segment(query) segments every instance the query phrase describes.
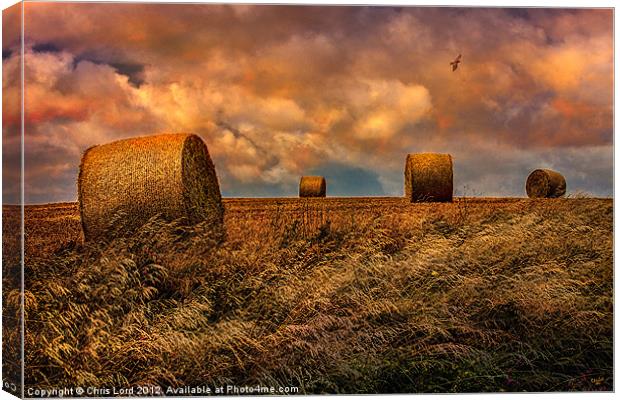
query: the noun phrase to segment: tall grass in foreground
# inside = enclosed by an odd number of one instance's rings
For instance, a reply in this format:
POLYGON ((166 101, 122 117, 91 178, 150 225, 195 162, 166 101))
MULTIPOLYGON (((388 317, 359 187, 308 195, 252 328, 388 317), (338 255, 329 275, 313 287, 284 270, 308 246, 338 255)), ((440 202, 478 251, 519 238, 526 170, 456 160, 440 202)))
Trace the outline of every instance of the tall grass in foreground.
POLYGON ((160 385, 165 386, 212 384, 299 386, 302 393, 349 393, 612 390, 612 201, 590 199, 524 201, 509 205, 457 203, 437 205, 376 206, 333 211, 312 200, 293 207, 274 207, 264 213, 226 211, 227 241, 213 244, 207 226, 184 227, 181 221, 168 224, 154 218, 132 237, 98 244, 81 244, 79 239, 49 255, 32 256, 27 260, 26 325, 26 385, 31 387, 160 385))

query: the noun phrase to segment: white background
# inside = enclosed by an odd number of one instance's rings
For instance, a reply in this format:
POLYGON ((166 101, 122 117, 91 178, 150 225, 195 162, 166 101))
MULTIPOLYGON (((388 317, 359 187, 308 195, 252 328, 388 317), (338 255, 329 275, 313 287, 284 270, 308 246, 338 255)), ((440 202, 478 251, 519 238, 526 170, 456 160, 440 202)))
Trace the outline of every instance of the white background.
MULTIPOLYGON (((524 7, 614 7, 613 1, 602 1, 598 0, 586 1, 565 0, 561 1, 528 1, 524 2, 515 0, 507 1, 478 0, 474 2, 469 2, 460 0, 436 1, 373 0, 361 1, 341 0, 337 1, 329 0, 320 0, 308 1, 290 0, 285 4, 346 4, 415 5, 470 6, 484 6, 499 7, 503 6, 524 7)), ((491 400, 496 399, 533 399, 537 398, 550 399, 573 399, 582 398, 605 399, 615 398, 614 394, 604 393, 554 393, 550 394, 469 394, 447 395, 381 395, 380 398, 401 399, 415 397, 428 397, 434 399, 476 398, 480 397, 491 400)), ((618 166, 615 162, 619 150, 614 145, 614 176, 618 176, 618 166)), ((0 0, 3 9, 13 5, 17 1, 5 0, 0 0)), ((6 392, 0 391, 0 400, 15 398, 6 392)), ((237 1, 226 0, 227 3, 261 3, 255 0, 237 1)), ((614 56, 617 48, 618 38, 617 31, 614 31, 614 56)), ((614 372, 615 370, 615 361, 618 357, 617 345, 614 345, 614 372)), ((614 211, 618 204, 615 198, 615 189, 616 179, 614 179, 614 211)), ((164 2, 168 3, 184 1, 167 0, 169 1, 147 1, 150 2, 164 2)), ((203 1, 200 3, 221 3, 224 1, 203 1)), ((618 287, 618 278, 615 274, 614 287, 618 287)), ((367 396, 347 396, 347 398, 362 398, 367 396)), ((617 76, 617 65, 614 65, 614 76, 617 76)), ((615 81, 614 100, 618 85, 615 81)), ((297 396, 297 398, 305 398, 314 396, 297 396)), ((617 114, 614 111, 614 127, 617 114)), ((616 20, 616 10, 614 10, 614 23, 616 20)), ((615 304, 614 310, 616 316, 617 308, 615 304)), ((614 144, 616 138, 614 128, 614 144)), ((274 1, 270 3, 285 3, 274 1)), ((614 224, 615 231, 618 224, 614 224)), ((617 249, 614 245, 614 254, 617 249)), ((1 197, 1 184, 0 186, 0 199, 1 197)), ((617 263, 614 262, 614 270, 617 263)), ((616 331, 616 323, 613 330, 616 331)), ((129 2, 127 1, 115 1, 119 2, 129 2)), ((264 0, 262 3, 269 3, 264 0)), ((85 2, 90 0, 81 0, 85 2)))

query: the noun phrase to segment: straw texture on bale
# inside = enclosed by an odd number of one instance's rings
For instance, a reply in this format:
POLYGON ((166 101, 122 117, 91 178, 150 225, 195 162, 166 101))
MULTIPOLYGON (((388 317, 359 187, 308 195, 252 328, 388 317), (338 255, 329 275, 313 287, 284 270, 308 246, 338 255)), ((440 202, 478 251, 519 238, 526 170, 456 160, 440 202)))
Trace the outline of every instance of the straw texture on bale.
POLYGON ((405 194, 406 198, 413 202, 435 201, 436 202, 448 202, 452 201, 453 195, 453 173, 452 158, 450 154, 420 153, 418 154, 408 154, 406 159, 405 172, 405 194))
POLYGON ((110 235, 112 229, 116 234, 129 233, 157 215, 169 220, 184 218, 190 223, 206 221, 218 230, 223 226, 223 209, 217 176, 206 146, 200 137, 190 134, 164 134, 123 140, 89 148, 82 157, 78 180, 78 197, 84 237, 88 240, 110 235))
POLYGON ((300 181, 299 190, 299 197, 326 197, 326 181, 324 177, 318 176, 302 176, 300 181))
POLYGON ((566 182, 564 177, 559 173, 555 171, 546 169, 535 169, 528 177, 526 183, 526 191, 529 198, 557 198, 563 196, 566 192, 566 182))

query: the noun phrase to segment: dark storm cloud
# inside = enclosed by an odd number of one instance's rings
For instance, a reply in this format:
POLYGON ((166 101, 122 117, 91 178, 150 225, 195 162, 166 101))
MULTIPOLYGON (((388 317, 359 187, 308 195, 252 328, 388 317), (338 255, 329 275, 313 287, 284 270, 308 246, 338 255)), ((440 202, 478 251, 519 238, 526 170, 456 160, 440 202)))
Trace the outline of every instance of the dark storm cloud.
POLYGON ((119 74, 124 75, 128 77, 130 83, 137 87, 144 83, 144 72, 145 66, 140 64, 134 63, 110 63, 111 66, 116 69, 119 74))
POLYGON ((24 182, 24 194, 26 203, 34 203, 57 202, 66 201, 66 192, 77 191, 76 179, 78 170, 78 166, 70 162, 59 163, 58 159, 69 160, 73 159, 73 155, 70 150, 61 145, 47 144, 42 144, 33 148, 29 147, 26 150, 26 157, 25 168, 28 172, 25 177, 24 182), (41 182, 47 182, 47 185, 41 185, 41 182))
POLYGON ((32 46, 32 50, 36 52, 59 52, 60 48, 54 44, 52 43, 46 42, 48 43, 43 42, 45 43, 38 43, 32 46))
POLYGON ((262 197, 266 198, 273 197, 295 197, 298 195, 297 188, 292 185, 288 185, 257 183, 247 183, 242 186, 234 187, 227 189, 221 189, 222 195, 224 197, 262 197))
POLYGON ((327 191, 329 196, 381 196, 386 194, 379 180, 378 174, 370 170, 366 170, 362 168, 336 163, 327 163, 309 171, 309 175, 314 175, 325 176, 327 183, 327 191))

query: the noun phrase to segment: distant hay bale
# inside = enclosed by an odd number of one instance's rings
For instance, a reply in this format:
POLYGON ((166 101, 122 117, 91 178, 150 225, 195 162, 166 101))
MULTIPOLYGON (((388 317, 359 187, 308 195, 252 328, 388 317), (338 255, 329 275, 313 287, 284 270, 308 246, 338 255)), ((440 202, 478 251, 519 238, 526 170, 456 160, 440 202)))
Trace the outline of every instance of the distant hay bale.
POLYGON ((555 171, 547 169, 535 169, 528 177, 526 183, 526 191, 529 198, 557 198, 563 196, 566 192, 566 182, 564 177, 559 173, 555 171))
POLYGON ((436 202, 448 202, 452 201, 453 195, 453 176, 452 157, 448 154, 426 153, 420 153, 416 154, 408 154, 406 159, 405 172, 405 194, 406 198, 413 202, 433 201, 436 202))
POLYGON ((127 139, 92 147, 85 151, 81 161, 78 180, 78 196, 81 219, 84 236, 87 240, 108 236, 112 222, 116 225, 113 230, 118 231, 119 225, 124 234, 141 226, 154 216, 160 215, 167 220, 186 218, 188 223, 209 222, 218 230, 223 224, 223 209, 217 176, 206 146, 200 137, 190 134, 165 134, 127 139))
POLYGON ((324 177, 320 176, 302 176, 300 180, 299 189, 299 197, 326 197, 326 181, 324 177))

